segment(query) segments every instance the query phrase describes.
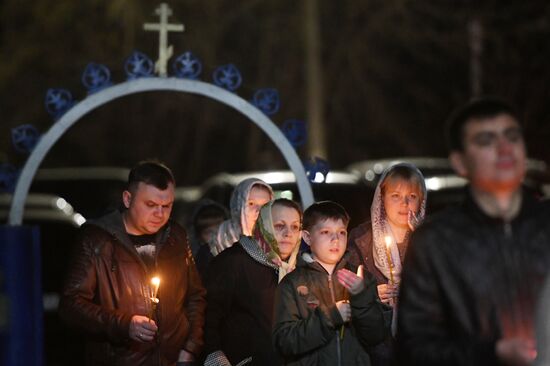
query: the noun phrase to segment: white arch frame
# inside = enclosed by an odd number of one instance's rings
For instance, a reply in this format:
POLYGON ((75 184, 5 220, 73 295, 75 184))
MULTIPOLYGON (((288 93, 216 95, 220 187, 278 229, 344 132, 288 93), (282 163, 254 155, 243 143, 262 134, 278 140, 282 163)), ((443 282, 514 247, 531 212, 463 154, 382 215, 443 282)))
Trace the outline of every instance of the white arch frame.
POLYGON ((25 203, 31 183, 39 166, 46 155, 61 136, 87 113, 115 99, 132 94, 151 91, 174 91, 201 95, 220 102, 240 112, 257 125, 260 129, 266 133, 279 149, 283 155, 290 168, 294 172, 303 207, 307 207, 314 202, 312 190, 304 168, 295 150, 281 131, 265 114, 247 101, 235 94, 215 85, 200 81, 187 79, 169 78, 141 78, 121 83, 92 94, 77 104, 68 111, 44 134, 26 162, 17 182, 10 211, 8 224, 13 226, 22 224, 25 203))

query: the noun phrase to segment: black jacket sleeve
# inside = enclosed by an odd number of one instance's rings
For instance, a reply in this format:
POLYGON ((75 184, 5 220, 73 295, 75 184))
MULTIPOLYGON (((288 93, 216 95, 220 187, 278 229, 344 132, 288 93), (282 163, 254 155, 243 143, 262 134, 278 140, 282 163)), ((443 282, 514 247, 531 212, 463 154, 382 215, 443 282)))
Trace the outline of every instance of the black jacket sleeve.
POLYGON ((186 263, 188 283, 187 284, 187 296, 185 304, 185 313, 189 321, 190 327, 190 332, 183 348, 188 351, 198 356, 202 350, 203 344, 203 331, 205 319, 206 295, 206 291, 203 285, 195 265, 188 241, 185 238, 187 253, 185 260, 186 263))
POLYGON ((356 330, 357 336, 361 344, 365 347, 375 345, 383 341, 387 333, 385 328, 382 308, 378 300, 376 281, 373 276, 367 273, 365 277, 365 289, 358 294, 350 296, 350 302, 352 313, 352 324, 356 330))
POLYGON ((429 227, 420 227, 412 236, 404 264, 398 309, 397 353, 406 364, 427 366, 452 365, 462 366, 485 365, 497 365, 494 341, 481 340, 471 336, 461 336, 457 324, 465 314, 453 314, 452 302, 463 301, 463 295, 452 279, 446 264, 447 260, 439 244, 445 243, 445 238, 429 227))

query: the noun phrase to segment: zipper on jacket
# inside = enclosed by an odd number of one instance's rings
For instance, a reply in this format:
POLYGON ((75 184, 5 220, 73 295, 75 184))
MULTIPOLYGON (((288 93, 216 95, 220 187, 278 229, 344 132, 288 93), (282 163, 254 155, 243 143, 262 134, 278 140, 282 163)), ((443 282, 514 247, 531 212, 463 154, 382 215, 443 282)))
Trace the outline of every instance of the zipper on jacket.
POLYGON ((511 222, 507 221, 505 221, 503 225, 504 229, 504 233, 507 239, 510 239, 512 236, 512 227, 511 222))
MULTIPOLYGON (((339 332, 338 330, 335 330, 336 334, 337 355, 338 362, 338 366, 342 365, 341 364, 341 346, 339 332)), ((328 278, 328 284, 332 300, 334 304, 336 304, 336 300, 332 283, 332 277, 329 273, 328 278)))

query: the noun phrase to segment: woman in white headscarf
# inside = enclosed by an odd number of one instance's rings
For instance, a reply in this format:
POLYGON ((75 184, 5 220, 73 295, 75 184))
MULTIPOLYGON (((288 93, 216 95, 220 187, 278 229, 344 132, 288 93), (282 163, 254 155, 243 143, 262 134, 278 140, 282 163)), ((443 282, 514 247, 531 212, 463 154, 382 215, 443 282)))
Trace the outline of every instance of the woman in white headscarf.
MULTIPOLYGON (((390 307, 385 314, 387 324, 393 335, 395 331, 395 307, 397 299, 403 261, 411 232, 423 221, 425 214, 427 194, 423 175, 413 164, 401 163, 387 168, 382 175, 376 188, 371 207, 371 220, 360 225, 350 232, 348 242, 349 261, 357 266, 361 264, 376 277, 378 293, 381 301, 390 307)), ((373 366, 390 365, 390 341, 370 352, 373 366)))
POLYGON ((266 183, 260 179, 256 178, 249 178, 242 181, 235 187, 230 200, 230 219, 225 221, 220 225, 216 235, 212 239, 209 243, 211 253, 215 256, 238 241, 241 235, 247 236, 251 235, 261 207, 268 202, 273 199, 273 195, 272 188, 266 183))

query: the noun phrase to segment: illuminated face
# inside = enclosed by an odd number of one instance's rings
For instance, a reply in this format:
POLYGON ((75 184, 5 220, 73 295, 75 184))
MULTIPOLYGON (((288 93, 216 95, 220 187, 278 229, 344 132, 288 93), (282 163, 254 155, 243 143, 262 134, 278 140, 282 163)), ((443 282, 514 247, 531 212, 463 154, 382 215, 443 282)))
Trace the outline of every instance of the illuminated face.
POLYGON ((479 120, 471 120, 466 123, 464 130, 464 150, 460 152, 453 152, 450 157, 454 168, 459 174, 468 178, 473 188, 492 193, 507 191, 514 191, 518 189, 525 175, 526 167, 526 150, 522 133, 519 124, 511 115, 502 114, 495 117, 479 120))
POLYGON ((140 181, 134 193, 127 191, 123 191, 123 200, 124 204, 127 209, 124 215, 124 222, 128 233, 134 235, 155 234, 168 220, 171 212, 174 199, 174 188, 173 184, 169 184, 166 190, 161 190, 152 185, 151 186, 140 181))
POLYGON ((317 223, 308 231, 304 230, 303 235, 304 241, 311 247, 311 251, 314 259, 320 263, 325 269, 330 268, 329 273, 331 273, 334 267, 343 256, 347 245, 347 227, 341 219, 336 220, 332 219, 327 219, 317 223))
POLYGON ((408 228, 408 219, 409 211, 411 211, 415 214, 417 214, 420 207, 421 200, 420 189, 415 184, 404 180, 400 179, 389 183, 386 185, 383 199, 387 219, 391 227, 406 229, 408 228))
POLYGON ((246 228, 243 228, 245 235, 250 235, 258 217, 261 207, 271 200, 271 195, 268 190, 261 186, 253 186, 249 193, 247 202, 245 204, 244 213, 246 220, 246 228))
POLYGON ((273 205, 271 210, 274 230, 275 234, 275 238, 278 244, 278 248, 280 252, 281 259, 285 260, 288 259, 295 248, 299 243, 301 235, 301 229, 300 214, 296 209, 277 204, 273 205))

